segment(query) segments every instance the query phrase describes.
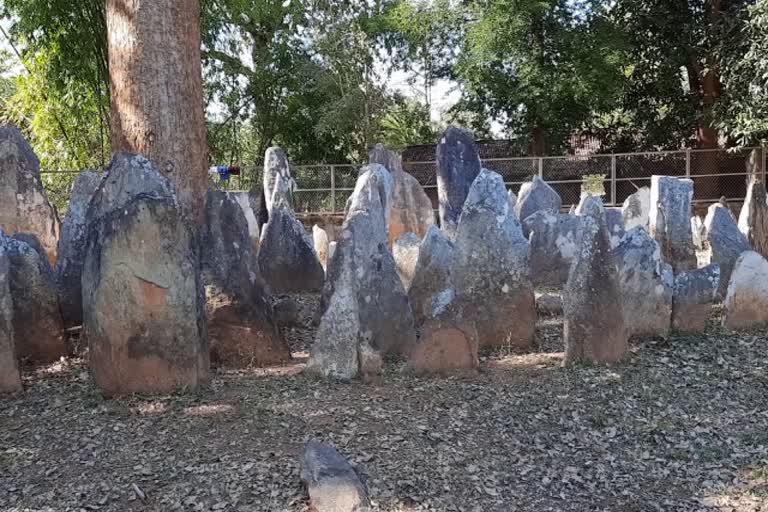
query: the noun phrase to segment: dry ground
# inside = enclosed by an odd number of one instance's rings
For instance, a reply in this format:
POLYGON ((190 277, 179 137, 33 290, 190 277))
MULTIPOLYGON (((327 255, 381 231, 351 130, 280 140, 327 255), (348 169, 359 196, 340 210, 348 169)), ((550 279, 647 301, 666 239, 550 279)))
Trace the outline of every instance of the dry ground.
POLYGON ((332 442, 364 472, 377 511, 492 511, 603 510, 607 511, 768 510, 768 331, 734 335, 712 328, 708 334, 635 344, 628 362, 612 367, 560 368, 562 344, 559 322, 550 321, 539 324, 539 352, 522 356, 502 352, 486 355, 478 375, 452 378, 418 378, 402 373, 402 364, 390 363, 381 385, 325 383, 298 374, 302 365, 266 371, 216 372, 210 389, 191 395, 103 399, 91 383, 82 360, 70 360, 26 375, 24 393, 0 397, 0 511, 204 511, 305 511, 307 503, 299 480, 298 456, 304 442, 313 437, 332 442))

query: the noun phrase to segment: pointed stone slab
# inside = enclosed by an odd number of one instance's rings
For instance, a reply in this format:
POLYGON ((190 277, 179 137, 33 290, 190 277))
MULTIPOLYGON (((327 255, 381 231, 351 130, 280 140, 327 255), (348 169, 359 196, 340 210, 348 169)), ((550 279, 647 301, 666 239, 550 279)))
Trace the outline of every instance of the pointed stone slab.
POLYGON ((555 213, 559 213, 562 205, 562 201, 558 193, 542 179, 538 175, 532 177, 532 181, 524 183, 521 187, 517 199, 515 210, 518 218, 523 221, 528 217, 539 211, 547 211, 555 213))
POLYGON ((692 213, 693 181, 689 179, 682 179, 666 176, 652 176, 650 199, 651 203, 649 217, 650 233, 660 245, 665 260, 670 263, 676 273, 697 268, 697 261, 692 236, 690 218, 692 213))
POLYGON ((395 241, 393 248, 393 256, 395 260, 398 275, 406 291, 410 288, 414 275, 419 256, 419 250, 422 241, 420 237, 413 233, 406 233, 395 241))
POLYGON ((614 251, 614 256, 618 269, 618 275, 623 304, 624 321, 629 337, 655 336, 666 337, 670 331, 674 283, 674 276, 671 266, 663 261, 658 243, 650 237, 646 230, 639 226, 635 226, 622 239, 614 251))
POLYGON ((628 339, 624 319, 620 284, 611 249, 601 200, 597 197, 591 197, 581 210, 581 226, 579 238, 579 249, 563 292, 564 314, 565 365, 585 361, 603 363, 615 362, 625 357, 628 350, 628 339))
POLYGON ((85 256, 86 237, 88 224, 87 219, 87 212, 92 197, 99 185, 102 175, 92 171, 83 171, 76 178, 71 191, 68 210, 63 222, 58 247, 58 257, 55 270, 62 316, 67 327, 82 325, 82 290, 81 285, 82 267, 85 256))
POLYGON ((224 366, 231 367, 267 366, 287 362, 291 357, 288 345, 277 328, 270 297, 259 269, 251 241, 246 218, 235 197, 230 192, 209 190, 206 197, 205 216, 202 249, 202 273, 206 294, 206 307, 212 360, 224 366))
POLYGON ((38 238, 45 251, 47 260, 53 267, 57 258, 57 249, 60 227, 58 216, 55 208, 48 199, 40 177, 40 164, 30 145, 15 126, 0 126, 0 228, 9 236, 19 233, 31 233, 38 238))
POLYGON ((517 348, 529 348, 533 340, 536 317, 533 287, 530 276, 530 247, 515 216, 509 209, 508 195, 501 175, 490 171, 483 171, 476 178, 467 196, 455 237, 456 255, 452 272, 452 279, 456 292, 456 306, 464 318, 474 320, 477 329, 480 346, 498 346, 511 345, 517 348))
POLYGON ((10 289, 10 260, 5 249, 0 246, 0 394, 18 391, 22 387, 17 357, 15 348, 13 324, 13 306, 10 289))
POLYGON ((625 230, 628 231, 635 227, 640 227, 649 232, 649 217, 651 204, 650 199, 650 189, 647 187, 641 187, 634 193, 627 197, 622 206, 622 214, 625 230))
POLYGON ((755 251, 746 251, 740 255, 735 264, 730 279, 724 304, 724 311, 723 324, 726 328, 735 330, 756 328, 768 325, 768 261, 755 251))
POLYGON ((738 223, 739 229, 745 236, 753 249, 764 257, 768 257, 768 194, 766 190, 765 182, 753 177, 749 184, 745 201, 740 212, 738 223))
POLYGON ((456 127, 450 126, 441 137, 436 150, 437 164, 437 175, 440 221, 440 225, 447 235, 451 239, 456 231, 463 206, 473 182, 481 170, 481 164, 473 135, 469 132, 456 127))
POLYGON ((455 247, 440 229, 431 225, 420 246, 414 276, 408 291, 408 296, 416 324, 420 325, 426 318, 438 315, 444 305, 453 301, 455 293, 451 279, 451 275, 455 253, 455 247))
POLYGON ((675 282, 673 298, 673 306, 672 325, 673 329, 683 332, 704 332, 719 288, 721 272, 718 264, 712 264, 705 267, 681 273, 675 276, 675 282))
POLYGON ((557 213, 547 210, 541 210, 527 217, 523 222, 524 230, 529 233, 531 252, 531 274, 533 282, 536 287, 561 287, 566 283, 571 265, 578 251, 578 233, 581 225, 580 218, 574 215, 557 213))
POLYGON ((704 225, 708 250, 707 255, 707 263, 719 263, 721 273, 718 297, 724 297, 730 280, 731 273, 737 260, 742 253, 751 249, 746 237, 739 230, 736 220, 729 209, 717 202, 709 207, 707 215, 704 221, 704 225))
POLYGON ((289 207, 292 207, 291 187, 281 188, 276 189, 277 182, 281 177, 288 185, 292 184, 291 172, 287 156, 283 149, 275 146, 267 149, 265 154, 263 180, 263 188, 265 199, 265 205, 269 216, 271 216, 274 203, 276 202, 275 194, 282 195, 281 200, 285 201, 289 207))

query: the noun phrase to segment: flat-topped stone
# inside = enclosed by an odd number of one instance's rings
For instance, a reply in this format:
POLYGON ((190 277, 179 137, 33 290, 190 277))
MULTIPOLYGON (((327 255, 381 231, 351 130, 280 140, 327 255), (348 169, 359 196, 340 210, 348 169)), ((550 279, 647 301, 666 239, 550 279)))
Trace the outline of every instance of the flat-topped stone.
POLYGON ((693 186, 692 180, 665 176, 652 176, 650 200, 651 206, 649 216, 650 233, 659 244, 663 255, 666 261, 671 264, 676 273, 697 268, 697 261, 692 236, 690 219, 692 212, 693 186))

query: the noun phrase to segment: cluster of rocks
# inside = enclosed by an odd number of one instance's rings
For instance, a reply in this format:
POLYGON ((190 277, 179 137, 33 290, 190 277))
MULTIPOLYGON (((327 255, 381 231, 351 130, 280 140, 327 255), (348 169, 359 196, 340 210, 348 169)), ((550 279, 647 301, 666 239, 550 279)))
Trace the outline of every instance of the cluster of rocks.
POLYGON ((262 194, 208 191, 202 225, 193 225, 180 208, 173 185, 145 157, 117 153, 104 177, 88 170, 77 176, 59 237, 58 215, 44 194, 37 159, 17 129, 0 128, 0 196, 0 262, 0 391, 20 388, 19 360, 45 364, 69 353, 64 330, 81 325, 93 378, 106 394, 161 392, 198 387, 208 381, 210 362, 231 367, 280 364, 291 360, 290 350, 278 323, 290 301, 277 297, 297 293, 321 293, 307 371, 332 379, 377 379, 387 355, 406 357, 414 372, 429 373, 477 369, 480 348, 501 346, 526 351, 533 347, 537 315, 563 315, 566 366, 580 361, 613 362, 625 357, 631 337, 664 337, 672 330, 703 331, 715 301, 724 302, 724 325, 735 330, 768 324, 768 199, 764 184, 754 176, 738 222, 725 205, 713 204, 704 219, 692 216, 693 181, 654 175, 650 188, 640 188, 619 208, 606 208, 599 197, 586 194, 571 212, 563 213, 561 196, 537 175, 512 195, 497 172, 482 168, 471 133, 450 126, 437 146, 439 228, 430 201, 416 180, 403 170, 400 155, 378 144, 372 149, 348 202, 343 227, 332 236, 317 225, 309 235, 293 212, 292 195, 295 185, 286 154, 276 146, 266 152, 262 194), (533 292, 537 288, 560 288, 563 298, 533 292))

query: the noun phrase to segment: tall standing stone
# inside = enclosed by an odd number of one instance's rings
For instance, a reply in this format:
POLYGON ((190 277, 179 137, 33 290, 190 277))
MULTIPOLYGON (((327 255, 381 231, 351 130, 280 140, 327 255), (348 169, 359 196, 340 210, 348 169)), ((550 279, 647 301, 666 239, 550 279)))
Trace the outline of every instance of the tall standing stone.
POLYGON ((445 231, 449 238, 452 238, 457 228, 462 209, 471 186, 481 169, 481 162, 471 133, 456 127, 450 126, 443 134, 436 149, 437 163, 437 175, 440 221, 441 228, 445 231))
POLYGON ((419 256, 419 250, 422 241, 420 237, 413 233, 406 233, 395 241, 393 248, 393 256, 395 260, 397 271, 405 290, 408 291, 413 280, 415 271, 419 256))
POLYGON ((620 284, 611 249, 601 199, 593 196, 581 211, 581 228, 579 232, 579 249, 563 292, 565 355, 564 364, 568 365, 580 361, 603 362, 614 362, 623 358, 628 350, 627 330, 625 326, 620 284))
POLYGON ((649 217, 651 205, 650 198, 650 189, 647 187, 641 187, 634 193, 627 197, 622 206, 622 214, 625 230, 628 231, 637 226, 649 231, 649 217))
POLYGON ((118 154, 93 197, 88 213, 89 233, 82 279, 83 293, 83 335, 89 345, 90 369, 97 384, 106 395, 165 392, 181 389, 193 389, 207 382, 210 361, 205 318, 205 301, 201 276, 199 244, 177 200, 171 184, 145 159, 137 155, 118 154))
POLYGON ((4 248, 10 261, 9 284, 13 305, 13 330, 17 356, 33 363, 50 363, 67 354, 67 349, 59 307, 54 275, 46 256, 33 247, 38 244, 33 241, 31 245, 15 237, 6 237, 0 229, 0 247, 4 248))
POLYGON ((692 235, 690 219, 692 213, 693 181, 689 179, 682 179, 666 176, 653 176, 651 184, 649 222, 651 234, 659 244, 663 255, 667 262, 671 264, 676 273, 697 268, 697 260, 692 235))
POLYGON ((626 232, 624 226, 621 208, 607 207, 605 211, 606 224, 610 238, 612 248, 616 248, 626 232))
POLYGON ((484 170, 476 178, 468 194, 460 219, 455 239, 456 255, 452 272, 452 280, 456 290, 456 306, 466 318, 475 321, 480 346, 501 346, 509 344, 518 348, 529 348, 533 340, 536 317, 534 294, 530 274, 530 247, 523 235, 521 226, 509 208, 507 192, 500 174, 484 170))
POLYGON ((677 274, 675 280, 673 303, 672 328, 684 332, 703 332, 706 327, 719 287, 721 277, 719 264, 710 264, 708 266, 677 274))
POLYGON ((389 241, 391 246, 401 236, 409 232, 414 233, 421 238, 425 235, 429 227, 435 224, 435 217, 431 201, 417 180, 411 175, 403 170, 401 155, 393 151, 386 149, 382 144, 376 144, 369 154, 369 162, 383 165, 393 176, 393 186, 389 219, 389 241))
POLYGON ((663 260, 658 244, 641 226, 635 226, 622 239, 614 250, 614 257, 617 265, 619 283, 623 305, 624 321, 628 336, 667 336, 671 323, 674 282, 674 276, 671 266, 663 260))
POLYGON ((260 273, 255 252, 250 241, 247 221, 236 199, 229 192, 209 190, 206 198, 205 227, 202 246, 202 272, 206 293, 206 309, 212 359, 220 364, 231 367, 262 366, 290 361, 290 351, 275 323, 271 301, 260 273))
POLYGON ((755 251, 745 251, 737 260, 733 269, 724 302, 724 310, 723 325, 730 329, 751 329, 768 325, 768 261, 755 251))
POLYGON ((275 183, 274 199, 268 221, 262 232, 258 261, 264 278, 274 293, 281 294, 300 292, 317 292, 322 289, 324 280, 324 270, 313 247, 312 242, 300 221, 296 219, 288 200, 289 181, 280 175, 275 183))
POLYGON ((257 216, 258 205, 255 205, 256 201, 250 192, 231 192, 232 196, 241 208, 246 219, 249 236, 251 240, 254 252, 258 252, 260 236, 261 225, 257 216))
POLYGON ((349 205, 348 214, 338 240, 334 256, 329 263, 321 304, 322 317, 310 355, 308 369, 323 376, 340 379, 350 379, 369 372, 367 363, 377 354, 394 353, 408 354, 416 340, 411 309, 403 286, 397 274, 394 259, 389 249, 386 227, 386 204, 391 198, 391 175, 381 165, 371 164, 361 173, 349 205))
POLYGON ((754 250, 759 253, 764 257, 768 257, 768 194, 766 190, 765 182, 754 175, 749 183, 746 197, 740 213, 738 224, 740 231, 744 234, 754 250))
POLYGON ((561 287, 566 283, 571 265, 578 251, 578 237, 581 224, 580 217, 575 215, 558 213, 547 210, 541 210, 525 218, 523 222, 523 230, 529 234, 531 250, 531 274, 534 285, 538 287, 561 287))
POLYGON ((724 298, 730 279, 731 273, 737 260, 742 253, 751 249, 746 237, 739 231, 737 223, 730 210, 718 202, 709 207, 704 223, 708 252, 708 263, 717 263, 720 267, 720 282, 718 296, 724 298))
POLYGON ((409 290, 408 295, 415 321, 419 325, 427 318, 440 313, 441 307, 453 301, 455 294, 451 278, 455 255, 455 246, 447 238, 443 232, 435 226, 431 226, 419 247, 418 258, 409 290))
POLYGON ((13 305, 10 290, 10 261, 6 250, 0 246, 0 394, 21 390, 21 380, 15 347, 13 325, 12 321, 13 315, 13 305))
POLYGON ((559 213, 562 205, 562 201, 559 195, 553 188, 537 175, 535 175, 530 182, 527 182, 522 185, 518 194, 515 209, 518 217, 522 222, 528 217, 539 211, 547 211, 555 213, 559 213))
POLYGON ((83 171, 76 178, 71 191, 68 210, 62 224, 61 237, 58 244, 58 258, 55 270, 62 316, 66 326, 76 326, 82 324, 82 294, 81 281, 83 261, 84 261, 87 230, 87 213, 91 198, 100 183, 101 177, 98 173, 91 171, 83 171))
MULTIPOLYGON (((275 202, 275 197, 277 182, 281 179, 288 185, 292 184, 292 179, 288 159, 284 150, 279 147, 271 147, 266 150, 263 177, 263 188, 265 199, 265 206, 270 216, 275 202)), ((283 195, 289 207, 292 207, 291 190, 291 186, 278 188, 277 193, 283 195)))
POLYGON ((47 259, 51 265, 55 264, 57 257, 57 247, 60 230, 59 221, 55 207, 49 202, 41 180, 39 161, 29 144, 15 126, 0 126, 0 227, 9 235, 23 232, 34 234, 45 249, 47 259))

